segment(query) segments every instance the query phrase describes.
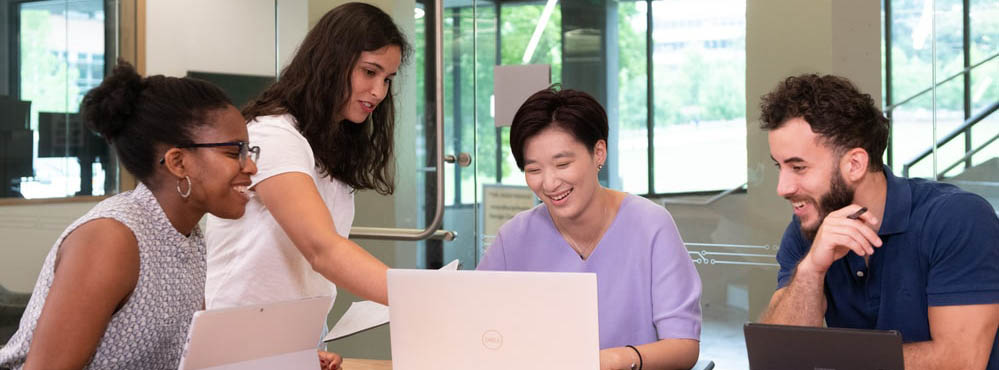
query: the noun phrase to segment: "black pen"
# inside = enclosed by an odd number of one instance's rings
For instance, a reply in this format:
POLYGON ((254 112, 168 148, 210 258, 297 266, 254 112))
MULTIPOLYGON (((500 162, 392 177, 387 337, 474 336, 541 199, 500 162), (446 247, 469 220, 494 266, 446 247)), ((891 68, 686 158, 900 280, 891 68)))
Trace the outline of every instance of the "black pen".
POLYGON ((867 211, 867 207, 862 207, 862 208, 852 214, 848 215, 847 218, 855 220, 859 218, 861 215, 867 211))

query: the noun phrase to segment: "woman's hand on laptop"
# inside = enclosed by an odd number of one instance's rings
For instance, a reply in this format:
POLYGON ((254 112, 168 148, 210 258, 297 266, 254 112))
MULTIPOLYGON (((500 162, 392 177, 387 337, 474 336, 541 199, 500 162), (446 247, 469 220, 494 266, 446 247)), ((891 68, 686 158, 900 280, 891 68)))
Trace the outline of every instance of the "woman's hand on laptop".
POLYGON ((319 368, 322 370, 341 370, 342 357, 335 353, 327 352, 319 350, 318 353, 319 358, 321 367, 319 368))

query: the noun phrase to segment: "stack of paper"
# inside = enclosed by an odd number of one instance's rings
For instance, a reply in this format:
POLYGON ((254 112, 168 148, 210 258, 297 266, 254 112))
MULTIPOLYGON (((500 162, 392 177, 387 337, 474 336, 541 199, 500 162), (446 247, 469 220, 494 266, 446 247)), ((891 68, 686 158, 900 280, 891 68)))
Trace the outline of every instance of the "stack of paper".
MULTIPOLYGON (((325 342, 336 340, 356 333, 383 325, 389 322, 389 308, 384 305, 370 301, 359 301, 353 303, 329 332, 323 340, 325 342)), ((442 271, 447 270, 453 271, 458 269, 460 264, 457 258, 441 268, 442 271)))

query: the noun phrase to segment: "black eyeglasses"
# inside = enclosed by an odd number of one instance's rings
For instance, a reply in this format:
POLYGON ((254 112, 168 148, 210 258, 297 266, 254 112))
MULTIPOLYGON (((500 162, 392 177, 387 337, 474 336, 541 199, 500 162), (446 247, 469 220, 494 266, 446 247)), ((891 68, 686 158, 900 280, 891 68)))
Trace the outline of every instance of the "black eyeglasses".
MULTIPOLYGON (((199 143, 180 145, 175 147, 180 149, 191 148, 216 147, 231 146, 236 146, 239 150, 239 163, 241 168, 245 168, 247 158, 251 158, 255 162, 258 160, 260 152, 259 146, 249 146, 247 142, 239 141, 232 141, 234 142, 211 143, 199 143)), ((165 158, 161 158, 160 165, 165 164, 165 158)))

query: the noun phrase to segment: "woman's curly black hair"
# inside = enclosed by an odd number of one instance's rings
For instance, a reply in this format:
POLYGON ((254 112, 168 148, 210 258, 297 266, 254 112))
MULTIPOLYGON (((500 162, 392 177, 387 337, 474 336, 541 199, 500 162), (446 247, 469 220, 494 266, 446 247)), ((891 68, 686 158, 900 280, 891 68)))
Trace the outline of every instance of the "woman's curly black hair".
POLYGON ((162 146, 175 146, 193 143, 193 131, 200 127, 212 124, 213 115, 231 106, 230 100, 220 88, 208 82, 191 78, 179 78, 156 75, 143 78, 128 62, 119 61, 109 76, 105 77, 100 85, 90 90, 82 99, 80 110, 86 124, 113 145, 123 166, 138 179, 148 186, 153 187, 148 181, 154 174, 159 159, 157 155, 162 146))

